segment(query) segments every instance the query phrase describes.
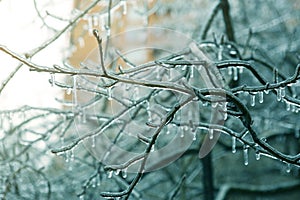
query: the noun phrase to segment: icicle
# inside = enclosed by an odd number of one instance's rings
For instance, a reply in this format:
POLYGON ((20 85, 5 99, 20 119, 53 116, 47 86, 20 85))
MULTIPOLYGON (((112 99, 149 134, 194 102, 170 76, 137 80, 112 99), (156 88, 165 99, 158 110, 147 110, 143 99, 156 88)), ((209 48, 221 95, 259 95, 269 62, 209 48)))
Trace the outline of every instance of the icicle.
POLYGON ((122 11, 123 15, 125 15, 127 14, 127 4, 125 0, 123 0, 122 7, 123 5, 123 13, 122 11))
POLYGON ((232 67, 228 67, 228 75, 230 75, 231 76, 233 72, 232 71, 233 68, 232 67))
POLYGON ((66 150, 65 155, 65 162, 69 162, 70 160, 69 154, 66 150))
POLYGON ((243 69, 245 68, 242 67, 237 68, 239 69, 239 74, 242 74, 243 73, 243 69))
POLYGON ((264 90, 265 95, 266 94, 269 94, 269 90, 264 90))
POLYGON ((119 174, 121 170, 120 169, 116 169, 118 170, 115 170, 115 175, 119 175, 119 174))
POLYGON ((300 132, 299 127, 296 127, 294 131, 294 135, 297 140, 300 136, 300 132))
POLYGON ((253 93, 254 94, 250 94, 251 102, 250 104, 252 107, 255 106, 255 94, 253 93))
POLYGON ((110 27, 106 27, 106 36, 109 37, 110 37, 111 33, 111 31, 110 27))
POLYGON ((184 132, 185 132, 184 128, 185 129, 182 125, 181 129, 181 133, 180 137, 183 138, 185 134, 184 132))
POLYGON ((167 125, 166 128, 167 128, 166 135, 169 135, 170 133, 170 127, 169 129, 167 125))
POLYGON ((216 108, 218 106, 218 102, 214 102, 211 104, 213 108, 216 108))
POLYGON ((232 136, 232 153, 236 153, 236 137, 234 136, 232 136))
POLYGON ((87 24, 87 28, 90 36, 94 35, 93 34, 93 17, 92 16, 88 16, 87 19, 88 23, 87 24))
POLYGON ((278 69, 276 68, 274 68, 273 73, 273 81, 274 83, 278 83, 278 69))
POLYGON ((193 64, 190 68, 190 78, 193 78, 194 76, 194 68, 193 64))
POLYGON ((105 19, 103 15, 100 15, 99 18, 99 23, 101 27, 101 30, 104 31, 105 29, 105 19))
POLYGON ((92 181, 92 186, 94 189, 97 185, 97 178, 93 178, 92 181))
POLYGON ((83 38, 84 37, 79 37, 78 40, 79 47, 82 48, 85 46, 85 42, 83 38))
POLYGON ((99 16, 95 15, 92 17, 93 21, 93 26, 96 27, 100 24, 99 23, 98 17, 99 16))
POLYGON ((113 174, 113 170, 109 170, 108 173, 108 177, 109 179, 112 178, 113 174))
POLYGON ((238 70, 235 66, 233 69, 233 80, 236 81, 238 80, 238 70))
POLYGON ((277 95, 277 101, 281 101, 282 97, 282 93, 281 95, 282 90, 280 89, 276 89, 277 95))
POLYGON ((244 164, 246 167, 249 163, 248 152, 248 146, 246 145, 244 145, 243 150, 244 160, 244 164))
POLYGON ((84 195, 80 195, 79 198, 80 200, 84 200, 84 195))
POLYGON ((286 110, 289 111, 290 111, 291 107, 291 105, 287 100, 286 103, 286 110))
POLYGON ((193 134, 193 140, 194 142, 197 138, 196 137, 197 129, 196 129, 192 132, 193 134))
POLYGON ((285 97, 286 94, 285 89, 286 88, 282 87, 280 88, 281 92, 281 96, 282 98, 285 97))
POLYGON ((66 93, 68 95, 70 95, 72 92, 72 88, 67 88, 66 93))
POLYGON ((259 103, 263 103, 264 99, 264 95, 263 97, 264 93, 262 92, 263 91, 259 92, 259 103))
POLYGON ((55 84, 55 74, 54 73, 50 73, 51 77, 51 86, 53 87, 55 84))
POLYGON ((222 60, 223 56, 223 49, 222 45, 219 49, 218 54, 217 56, 219 61, 222 60))
POLYGON ((209 130, 209 139, 212 140, 214 136, 214 131, 211 127, 209 130))
POLYGON ((73 75, 73 91, 72 89, 73 95, 73 102, 76 107, 77 103, 77 76, 75 75, 73 75))
POLYGON ((73 162, 74 160, 74 150, 72 148, 70 151, 70 162, 73 162))
POLYGON ((154 152, 155 150, 155 146, 153 144, 150 151, 150 152, 154 152))
POLYGON ((256 160, 260 160, 260 155, 261 155, 259 151, 256 151, 255 155, 256 159, 256 160))
POLYGON ((82 123, 86 124, 85 123, 87 122, 87 118, 85 109, 82 109, 82 123))
POLYGON ((290 163, 287 163, 286 170, 287 173, 290 173, 291 171, 291 167, 290 163))
POLYGON ((112 99, 112 90, 111 92, 112 88, 110 87, 108 87, 107 90, 108 100, 111 101, 112 99))
POLYGON ((223 112, 224 110, 223 117, 224 121, 227 120, 228 116, 227 110, 227 106, 228 102, 224 102, 223 105, 223 112))
POLYGON ((146 101, 146 110, 148 117, 148 121, 151 122, 152 122, 152 117, 150 107, 149 101, 146 101))
POLYGON ((95 146, 96 141, 94 140, 96 140, 94 135, 93 137, 92 135, 92 147, 95 148, 96 144, 95 146))
POLYGON ((144 26, 148 26, 149 20, 147 15, 146 13, 143 17, 143 24, 144 26))
POLYGON ((124 168, 122 171, 122 176, 124 179, 127 178, 127 168, 124 168))

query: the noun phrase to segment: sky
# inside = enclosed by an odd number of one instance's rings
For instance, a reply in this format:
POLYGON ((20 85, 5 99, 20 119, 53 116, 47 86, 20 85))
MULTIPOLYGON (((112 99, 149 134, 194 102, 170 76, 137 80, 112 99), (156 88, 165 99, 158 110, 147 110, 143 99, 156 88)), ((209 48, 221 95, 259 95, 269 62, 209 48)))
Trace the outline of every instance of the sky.
MULTIPOLYGON (((33 0, 2 0, 0 3, 0 44, 21 55, 29 52, 37 47, 49 38, 54 35, 54 32, 46 28, 42 23, 35 10, 33 0)), ((28 66, 23 66, 21 69, 3 91, 0 97, 0 110, 16 109, 24 105, 48 107, 60 107, 61 105, 55 101, 55 97, 62 98, 64 93, 56 87, 52 87, 49 82, 50 74, 44 73, 30 72, 28 66)), ((63 57, 67 55, 68 35, 64 35, 50 46, 33 57, 32 61, 40 65, 45 65, 50 67, 54 64, 60 64, 63 57)), ((53 14, 68 18, 72 7, 72 0, 59 1, 57 0, 48 0, 46 1, 37 1, 37 6, 41 11, 41 15, 46 16, 46 10, 53 14)), ((0 51, 0 83, 2 83, 16 67, 20 63, 11 57, 0 51)), ((52 26, 60 29, 67 24, 47 16, 46 21, 52 26)), ((59 79, 64 79, 62 75, 59 79)))

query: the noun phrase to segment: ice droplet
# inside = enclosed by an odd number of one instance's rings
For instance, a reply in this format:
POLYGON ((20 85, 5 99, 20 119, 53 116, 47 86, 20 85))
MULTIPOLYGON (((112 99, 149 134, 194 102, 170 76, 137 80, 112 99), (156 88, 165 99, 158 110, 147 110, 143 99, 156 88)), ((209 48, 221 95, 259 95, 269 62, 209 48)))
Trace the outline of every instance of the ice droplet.
POLYGON ((248 146, 246 145, 244 145, 243 150, 244 164, 246 167, 249 163, 248 146))
POLYGON ((84 195, 80 195, 79 198, 80 200, 84 200, 84 195))
POLYGON ((255 106, 255 94, 253 93, 251 94, 250 95, 251 100, 250 104, 252 107, 255 106))
POLYGON ((236 137, 234 136, 232 136, 232 153, 236 153, 236 137))
POLYGON ((95 188, 97 184, 97 178, 93 178, 92 181, 92 187, 95 188))
POLYGON ((269 90, 264 90, 265 95, 266 94, 269 94, 269 90))
POLYGON ((259 103, 263 103, 264 99, 264 94, 261 90, 261 92, 259 92, 259 103))

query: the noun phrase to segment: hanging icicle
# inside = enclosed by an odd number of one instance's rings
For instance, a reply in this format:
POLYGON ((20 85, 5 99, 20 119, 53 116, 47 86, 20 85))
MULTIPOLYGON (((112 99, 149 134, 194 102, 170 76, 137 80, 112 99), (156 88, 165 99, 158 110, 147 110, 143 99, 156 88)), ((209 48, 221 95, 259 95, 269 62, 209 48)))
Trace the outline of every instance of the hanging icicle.
POLYGON ((259 103, 263 103, 264 99, 264 95, 263 91, 260 91, 259 94, 259 103))
POLYGON ((73 95, 73 102, 74 106, 77 106, 77 75, 73 75, 73 91, 72 89, 73 95))
POLYGON ((275 89, 277 94, 277 101, 281 101, 282 97, 282 92, 281 94, 282 90, 280 89, 275 89))
POLYGON ((122 3, 123 10, 122 14, 125 15, 127 14, 127 4, 126 0, 123 0, 122 3))
POLYGON ((290 173, 291 171, 291 164, 289 163, 287 163, 286 170, 287 173, 290 173))
POLYGON ((214 129, 210 128, 209 131, 209 138, 211 141, 214 137, 214 129))
POLYGON ((51 79, 51 86, 53 87, 55 84, 55 74, 54 73, 50 73, 51 79))
POLYGON ((234 136, 232 136, 232 153, 236 153, 236 137, 234 136))
POLYGON ((250 94, 251 101, 250 104, 253 108, 255 105, 255 93, 254 93, 250 94))
POLYGON ((124 179, 127 178, 127 168, 124 168, 122 171, 122 176, 124 179))
POLYGON ((256 151, 255 156, 256 160, 260 160, 261 155, 259 151, 256 151))
POLYGON ((238 71, 237 67, 234 67, 233 70, 233 80, 236 81, 238 80, 238 71))
POLYGON ((248 150, 248 145, 244 145, 243 150, 244 164, 246 167, 249 163, 249 159, 248 150))
POLYGON ((113 170, 109 170, 108 173, 108 179, 112 178, 113 174, 113 170))

